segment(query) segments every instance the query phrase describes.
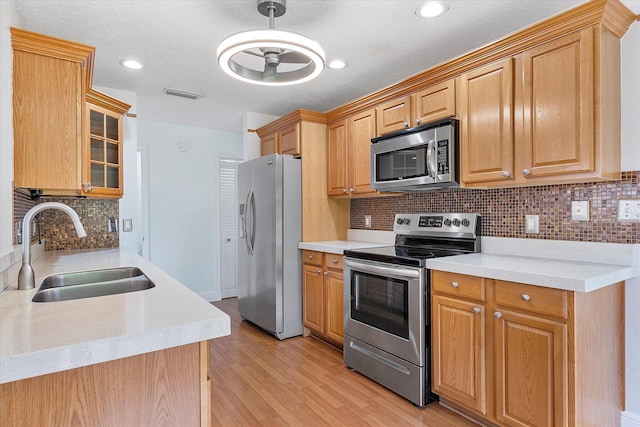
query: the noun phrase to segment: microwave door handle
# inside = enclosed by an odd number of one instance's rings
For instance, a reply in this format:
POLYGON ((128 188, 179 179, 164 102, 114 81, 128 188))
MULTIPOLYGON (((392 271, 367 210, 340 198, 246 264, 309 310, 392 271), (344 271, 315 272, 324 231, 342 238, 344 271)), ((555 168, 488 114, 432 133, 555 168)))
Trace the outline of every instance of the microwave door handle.
POLYGON ((435 140, 429 140, 427 147, 427 173, 435 182, 436 178, 436 172, 435 155, 435 140))

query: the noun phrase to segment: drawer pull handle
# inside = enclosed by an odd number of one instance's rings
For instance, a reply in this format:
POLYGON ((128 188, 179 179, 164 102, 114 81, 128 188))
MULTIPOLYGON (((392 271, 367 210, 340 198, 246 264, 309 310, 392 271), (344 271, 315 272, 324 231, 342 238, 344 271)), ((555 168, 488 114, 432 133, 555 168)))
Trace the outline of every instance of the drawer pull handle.
POLYGON ((527 294, 522 294, 521 299, 522 297, 522 300, 526 302, 530 301, 531 297, 527 294))
POLYGON ((333 259, 332 262, 334 265, 338 263, 337 259, 333 259))
POLYGON ((458 288, 459 286, 458 282, 455 282, 455 281, 451 283, 451 286, 454 288, 458 288))
POLYGON ((474 307, 476 308, 473 308, 473 312, 476 314, 480 313, 481 311, 482 310, 478 307, 474 307))
POLYGON ((500 312, 496 312, 495 311, 494 316, 496 319, 500 319, 502 317, 502 313, 500 312))

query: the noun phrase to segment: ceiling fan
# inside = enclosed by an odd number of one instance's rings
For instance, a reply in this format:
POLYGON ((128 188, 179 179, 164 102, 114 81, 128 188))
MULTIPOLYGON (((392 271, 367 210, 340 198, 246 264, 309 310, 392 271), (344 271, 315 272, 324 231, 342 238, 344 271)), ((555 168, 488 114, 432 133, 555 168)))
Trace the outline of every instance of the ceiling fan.
POLYGON ((286 0, 257 0, 257 9, 263 15, 269 17, 269 28, 265 30, 256 30, 237 33, 228 37, 221 42, 217 50, 217 56, 220 67, 228 74, 235 78, 250 83, 277 86, 296 84, 308 81, 318 76, 324 68, 325 60, 324 51, 318 43, 301 34, 291 32, 276 30, 274 23, 275 18, 284 15, 286 11, 286 0))

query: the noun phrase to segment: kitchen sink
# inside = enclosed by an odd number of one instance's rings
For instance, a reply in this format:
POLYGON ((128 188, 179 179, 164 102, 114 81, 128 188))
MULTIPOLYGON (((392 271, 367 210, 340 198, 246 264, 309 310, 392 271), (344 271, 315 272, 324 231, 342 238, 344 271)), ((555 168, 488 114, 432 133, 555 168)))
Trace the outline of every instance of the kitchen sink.
POLYGON ((140 291, 155 287, 154 283, 137 267, 122 267, 117 268, 66 273, 53 275, 45 278, 31 301, 36 302, 47 302, 71 300, 140 291))

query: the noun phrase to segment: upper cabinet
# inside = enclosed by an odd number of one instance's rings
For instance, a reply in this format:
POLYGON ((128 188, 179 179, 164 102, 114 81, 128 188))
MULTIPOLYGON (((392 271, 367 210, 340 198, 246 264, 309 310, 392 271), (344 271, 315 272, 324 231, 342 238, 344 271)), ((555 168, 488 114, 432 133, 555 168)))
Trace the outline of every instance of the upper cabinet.
POLYGON ((259 133, 261 150, 261 156, 275 153, 291 155, 298 158, 301 154, 301 128, 300 123, 293 123, 267 134, 259 133))
POLYGON ((13 70, 14 181, 16 188, 41 189, 44 195, 76 195, 110 197, 122 197, 122 116, 131 107, 90 88, 94 53, 93 47, 83 45, 23 30, 12 28, 13 70), (90 117, 92 109, 103 115, 101 135, 91 132, 95 120, 90 117), (103 174, 98 185, 92 184, 93 176, 98 177, 97 166, 102 165, 103 174), (98 143, 93 141, 103 141, 102 157, 94 162, 91 158, 98 155, 98 143))
POLYGON ((453 78, 441 83, 429 86, 412 94, 381 103, 376 107, 377 121, 377 135, 382 135, 429 122, 453 116, 456 114, 455 97, 455 82, 453 78))
POLYGON ((356 114, 346 119, 328 125, 327 142, 327 195, 332 196, 370 196, 378 193, 370 185, 371 173, 369 148, 372 138, 376 137, 376 109, 371 109, 356 114))

